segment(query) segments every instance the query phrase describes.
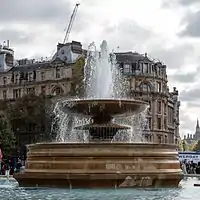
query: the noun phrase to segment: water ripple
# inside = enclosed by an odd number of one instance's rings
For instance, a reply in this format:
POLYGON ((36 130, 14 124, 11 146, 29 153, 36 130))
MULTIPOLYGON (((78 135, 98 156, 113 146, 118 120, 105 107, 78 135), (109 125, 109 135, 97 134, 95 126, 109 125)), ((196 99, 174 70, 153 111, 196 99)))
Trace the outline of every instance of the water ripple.
POLYGON ((194 183, 199 183, 200 181, 196 179, 189 179, 182 181, 181 188, 167 189, 110 189, 100 190, 78 189, 71 190, 67 189, 55 189, 33 188, 21 188, 14 186, 10 185, 2 187, 1 188, 2 184, 0 184, 0 199, 5 200, 192 200, 198 200, 200 196, 200 191, 198 187, 193 187, 194 183))

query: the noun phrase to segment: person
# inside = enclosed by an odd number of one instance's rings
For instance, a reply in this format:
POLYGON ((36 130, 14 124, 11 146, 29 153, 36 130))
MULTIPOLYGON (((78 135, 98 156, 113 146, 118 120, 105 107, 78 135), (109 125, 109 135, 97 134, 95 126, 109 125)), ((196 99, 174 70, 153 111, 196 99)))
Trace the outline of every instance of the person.
POLYGON ((198 164, 196 168, 196 174, 200 174, 200 162, 198 162, 198 164))
POLYGON ((184 160, 181 167, 183 171, 184 174, 187 174, 186 161, 187 160, 184 160))
POLYGON ((15 170, 16 174, 18 171, 19 173, 22 166, 20 159, 19 158, 16 166, 16 172, 15 170))
POLYGON ((6 176, 9 176, 10 170, 10 166, 8 161, 5 165, 6 170, 5 173, 6 176))
POLYGON ((4 162, 2 162, 1 167, 2 175, 5 175, 6 171, 6 167, 4 162))

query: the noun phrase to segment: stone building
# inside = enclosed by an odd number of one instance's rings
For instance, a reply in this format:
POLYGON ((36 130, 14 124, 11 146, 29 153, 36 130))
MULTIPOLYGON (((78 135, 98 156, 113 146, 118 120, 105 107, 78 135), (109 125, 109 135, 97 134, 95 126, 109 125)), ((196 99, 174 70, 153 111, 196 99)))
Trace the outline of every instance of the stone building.
MULTIPOLYGON (((78 88, 76 84, 81 84, 80 75, 83 74, 83 69, 75 67, 79 59, 85 57, 85 52, 82 48, 81 43, 73 41, 72 43, 62 44, 58 44, 56 53, 51 60, 44 61, 28 60, 27 59, 19 60, 16 64, 14 61, 14 52, 8 46, 0 47, 0 99, 16 99, 21 97, 25 94, 33 93, 37 95, 42 94, 54 96, 62 95, 67 96, 72 95, 71 90, 78 88)), ((123 73, 130 82, 130 94, 131 98, 140 99, 148 102, 150 106, 148 113, 148 126, 145 131, 144 136, 148 141, 162 143, 177 143, 179 136, 179 109, 180 103, 178 100, 178 92, 175 86, 172 92, 169 92, 166 70, 166 66, 160 62, 156 62, 148 58, 147 54, 143 55, 131 52, 127 52, 125 53, 116 53, 117 62, 123 73)))
POLYGON ((167 79, 166 66, 159 61, 154 61, 149 58, 147 54, 143 55, 135 52, 127 52, 125 53, 117 53, 116 56, 119 66, 124 74, 128 79, 130 83, 130 97, 148 102, 150 107, 147 116, 148 122, 148 126, 144 132, 144 136, 147 141, 152 141, 160 143, 177 143, 179 139, 179 110, 180 102, 178 99, 178 90, 174 87, 172 92, 170 92, 167 84, 168 80, 167 79))
POLYGON ((59 95, 68 95, 71 90, 72 79, 73 73, 73 65, 79 58, 83 57, 83 52, 81 44, 77 42, 73 42, 70 44, 63 45, 59 43, 57 47, 57 52, 52 60, 40 60, 40 61, 24 59, 18 60, 15 66, 9 63, 14 63, 14 52, 9 48, 7 46, 0 49, 0 99, 16 99, 21 97, 25 94, 33 93, 37 95, 41 94, 52 95, 52 96, 59 95), (11 52, 13 56, 10 57, 11 52))

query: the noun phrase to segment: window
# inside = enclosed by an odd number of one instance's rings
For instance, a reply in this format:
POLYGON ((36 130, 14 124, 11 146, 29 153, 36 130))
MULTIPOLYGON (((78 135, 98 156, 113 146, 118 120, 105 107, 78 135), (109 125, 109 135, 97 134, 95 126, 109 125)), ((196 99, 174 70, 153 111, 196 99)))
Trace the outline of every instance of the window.
POLYGON ((53 95, 58 95, 63 94, 63 92, 62 88, 58 87, 57 86, 54 90, 53 95))
POLYGON ((45 95, 46 93, 46 86, 41 86, 41 94, 45 95))
POLYGON ((167 130, 167 119, 165 117, 164 122, 164 129, 167 130))
POLYGON ((45 80, 45 72, 41 72, 41 79, 42 81, 45 80))
POLYGON ((124 64, 124 73, 130 73, 130 65, 128 64, 124 64))
POLYGON ((151 112, 151 101, 148 101, 149 106, 148 111, 151 112))
POLYGON ((165 137, 165 143, 168 143, 168 139, 166 134, 165 137))
POLYGON ((162 127, 161 118, 157 118, 157 129, 160 129, 158 130, 162 129, 162 127))
POLYGON ((17 73, 15 76, 15 81, 13 82, 18 83, 19 81, 19 75, 17 73))
POLYGON ((172 107, 168 107, 168 121, 170 125, 173 125, 174 121, 174 111, 172 107))
POLYGON ((152 119, 150 117, 148 120, 148 125, 150 130, 151 130, 152 126, 151 127, 152 119))
POLYGON ((27 88, 27 94, 35 94, 35 88, 33 87, 31 88, 27 88))
POLYGON ((164 114, 168 113, 167 112, 167 103, 164 103, 164 114))
POLYGON ((60 78, 61 77, 61 73, 60 68, 56 68, 56 78, 60 78))
POLYGON ((162 139, 160 135, 158 135, 158 143, 162 143, 162 139))
POLYGON ((7 90, 3 90, 3 99, 7 99, 7 90))
POLYGON ((16 99, 21 97, 21 89, 14 89, 13 92, 13 98, 16 99))
POLYGON ((157 82, 157 92, 161 92, 161 83, 159 82, 157 82))
POLYGON ((131 64, 132 72, 132 73, 136 73, 135 72, 137 66, 137 63, 133 63, 131 64))
POLYGON ((33 74, 34 73, 30 72, 28 74, 28 81, 33 81, 33 74))
POLYGON ((33 71, 33 80, 36 80, 36 71, 33 71))
POLYGON ((157 104, 158 108, 158 113, 161 114, 162 112, 161 113, 162 109, 162 102, 160 101, 158 101, 158 106, 157 104))
POLYGON ((148 66, 149 68, 148 63, 144 63, 143 68, 143 73, 149 73, 149 71, 148 66))
POLYGON ((3 77, 3 85, 6 85, 7 81, 7 77, 3 77))
POLYGON ((146 92, 150 92, 151 90, 151 88, 149 84, 145 83, 144 82, 141 86, 142 91, 146 92))

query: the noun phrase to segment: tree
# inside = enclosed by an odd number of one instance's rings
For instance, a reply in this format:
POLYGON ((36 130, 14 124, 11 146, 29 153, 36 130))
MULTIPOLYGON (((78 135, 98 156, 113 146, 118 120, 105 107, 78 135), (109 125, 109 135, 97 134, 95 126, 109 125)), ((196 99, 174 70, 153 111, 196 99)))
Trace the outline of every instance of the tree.
POLYGON ((73 77, 71 85, 71 96, 83 96, 84 92, 84 70, 85 60, 82 56, 81 59, 80 57, 72 67, 72 77, 73 77))
POLYGON ((191 150, 191 147, 190 146, 184 138, 181 142, 183 144, 179 144, 179 147, 183 147, 182 148, 183 151, 187 151, 191 150))
POLYGON ((51 123, 51 99, 44 96, 38 96, 31 94, 29 94, 19 99, 14 102, 9 102, 7 106, 7 112, 8 118, 12 127, 12 129, 16 135, 17 136, 18 146, 22 146, 28 144, 28 143, 32 143, 44 141, 49 141, 50 139, 51 123))
POLYGON ((7 157, 8 156, 11 154, 11 150, 15 148, 16 143, 16 139, 12 130, 11 129, 10 125, 8 124, 7 120, 1 118, 0 121, 0 140, 3 156, 3 157, 7 157))
POLYGON ((200 151, 200 140, 198 140, 198 141, 194 147, 193 150, 196 151, 200 151))

